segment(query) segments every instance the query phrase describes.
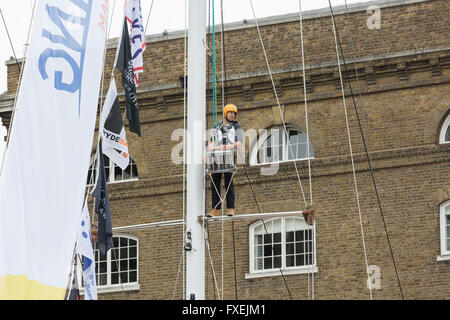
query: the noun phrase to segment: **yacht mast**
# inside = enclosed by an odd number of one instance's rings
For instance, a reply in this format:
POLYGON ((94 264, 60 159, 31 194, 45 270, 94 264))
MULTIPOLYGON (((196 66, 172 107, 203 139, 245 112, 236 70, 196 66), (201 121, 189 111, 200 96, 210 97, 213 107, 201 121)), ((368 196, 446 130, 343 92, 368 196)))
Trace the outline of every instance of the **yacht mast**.
POLYGON ((203 232, 203 224, 198 221, 198 216, 203 216, 205 211, 204 162, 203 158, 204 150, 205 119, 206 89, 206 0, 189 0, 188 37, 188 102, 187 111, 188 115, 187 126, 187 204, 186 227, 187 234, 190 234, 192 249, 186 253, 186 299, 193 300, 205 300, 205 242, 203 232))

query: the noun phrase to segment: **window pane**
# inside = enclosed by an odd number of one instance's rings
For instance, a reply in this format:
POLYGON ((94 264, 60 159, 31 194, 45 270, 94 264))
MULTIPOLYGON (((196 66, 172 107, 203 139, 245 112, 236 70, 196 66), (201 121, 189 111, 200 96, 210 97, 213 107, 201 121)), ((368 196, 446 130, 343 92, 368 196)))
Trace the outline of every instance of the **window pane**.
POLYGON ((303 241, 304 239, 304 232, 303 230, 301 231, 296 231, 295 234, 295 240, 298 241, 303 241))
POLYGON ((272 256, 272 246, 270 245, 265 245, 264 248, 264 255, 265 257, 270 256, 272 256))
POLYGON ((281 241, 281 233, 275 233, 274 236, 274 243, 280 243, 281 241))
POLYGON ((126 246, 125 248, 121 248, 120 251, 120 259, 127 259, 128 257, 128 249, 126 246))
POLYGON ((448 238, 447 241, 447 250, 450 250, 450 238, 448 238))
POLYGON ((294 242, 294 232, 292 231, 290 232, 286 232, 286 242, 294 242))
POLYGON ((124 247, 128 246, 128 238, 121 237, 120 240, 120 247, 124 247))
POLYGON ((129 262, 129 270, 136 270, 137 268, 137 259, 130 259, 129 262))
POLYGON ((295 258, 296 262, 296 266, 304 266, 305 264, 305 256, 303 255, 296 255, 295 258))
POLYGON ((116 260, 114 260, 111 264, 111 272, 117 272, 118 270, 118 265, 116 260))
POLYGON ((264 258, 264 269, 272 269, 272 258, 264 258))
POLYGON ((300 253, 304 253, 304 242, 297 242, 295 246, 295 250, 297 254, 300 253))
POLYGON ((445 141, 449 141, 450 143, 450 124, 447 128, 445 136, 445 141))
POLYGON ((128 269, 128 260, 120 260, 120 271, 127 271, 128 269))
POLYGON ((281 266, 281 256, 277 256, 279 257, 275 257, 274 260, 274 266, 272 267, 276 268, 280 268, 281 266))
POLYGON ((256 235, 255 238, 255 244, 257 245, 261 245, 262 243, 262 235, 256 235))
POLYGON ((290 267, 294 266, 294 256, 292 255, 288 256, 286 256, 286 267, 290 267))
POLYGON ((128 272, 121 272, 120 275, 120 279, 122 283, 127 283, 128 281, 128 272))
POLYGON ((255 259, 255 269, 258 270, 262 270, 263 268, 263 262, 262 258, 258 258, 260 259, 255 259))
POLYGON ((275 244, 273 247, 273 252, 275 256, 281 255, 281 244, 275 244))
POLYGON ((292 243, 288 244, 286 244, 286 254, 294 254, 294 244, 292 243))
POLYGON ((106 273, 107 271, 107 263, 105 262, 101 262, 100 265, 100 273, 106 273))
POLYGON ((263 255, 263 247, 261 246, 257 246, 255 252, 255 256, 258 257, 262 257, 263 255))
POLYGON ((132 271, 131 273, 130 271, 129 278, 129 282, 137 282, 137 273, 136 271, 132 271))
POLYGON ((119 284, 119 276, 117 272, 113 273, 111 275, 111 284, 119 284))
POLYGON ((101 274, 99 275, 99 279, 98 281, 99 285, 107 285, 107 275, 105 274, 101 274))
POLYGON ((130 247, 129 252, 129 254, 130 258, 137 257, 137 248, 135 245, 134 247, 130 247))

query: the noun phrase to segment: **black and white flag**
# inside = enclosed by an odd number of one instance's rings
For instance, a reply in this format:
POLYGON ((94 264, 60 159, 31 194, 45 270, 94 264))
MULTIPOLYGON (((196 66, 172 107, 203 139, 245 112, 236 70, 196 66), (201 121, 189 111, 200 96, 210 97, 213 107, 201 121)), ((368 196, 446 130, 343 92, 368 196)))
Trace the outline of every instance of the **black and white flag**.
POLYGON ((96 186, 92 193, 94 197, 95 201, 95 210, 98 215, 98 235, 97 246, 102 256, 105 256, 107 252, 112 246, 112 225, 110 213, 110 207, 108 195, 106 175, 104 164, 103 154, 102 149, 102 143, 98 143, 98 152, 97 181, 96 186))
POLYGON ((127 168, 129 164, 128 144, 119 104, 116 86, 114 77, 112 78, 100 118, 100 132, 103 139, 103 153, 108 156, 111 160, 123 170, 127 168))
POLYGON ((117 58, 116 67, 122 74, 122 82, 125 90, 126 102, 126 112, 129 123, 130 131, 134 132, 141 136, 138 102, 136 92, 136 87, 133 62, 131 52, 130 42, 126 18, 124 18, 123 28, 121 40, 117 58))

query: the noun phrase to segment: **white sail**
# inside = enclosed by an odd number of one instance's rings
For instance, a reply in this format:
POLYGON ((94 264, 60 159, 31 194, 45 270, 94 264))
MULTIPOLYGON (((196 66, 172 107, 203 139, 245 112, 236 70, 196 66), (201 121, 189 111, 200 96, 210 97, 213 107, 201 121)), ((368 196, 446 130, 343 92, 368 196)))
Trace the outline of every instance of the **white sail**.
POLYGON ((81 215, 94 131, 105 42, 105 28, 108 4, 108 0, 40 0, 37 5, 31 39, 16 107, 9 144, 0 182, 0 299, 63 299, 81 215))

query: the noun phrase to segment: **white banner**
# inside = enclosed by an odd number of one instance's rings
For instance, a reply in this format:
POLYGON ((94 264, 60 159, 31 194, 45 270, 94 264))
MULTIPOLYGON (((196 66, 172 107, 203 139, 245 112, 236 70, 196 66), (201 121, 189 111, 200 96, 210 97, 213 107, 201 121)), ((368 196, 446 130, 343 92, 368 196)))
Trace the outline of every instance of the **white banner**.
POLYGON ((143 53, 146 49, 145 34, 142 15, 141 6, 140 0, 126 0, 125 3, 124 11, 126 18, 130 24, 131 28, 130 34, 131 50, 133 64, 133 68, 135 76, 135 81, 137 87, 139 84, 139 79, 138 74, 143 72, 143 53))
POLYGON ((100 121, 99 130, 102 135, 103 149, 103 153, 108 156, 111 160, 123 170, 127 168, 129 164, 128 143, 126 138, 126 134, 118 100, 118 95, 114 77, 112 77, 103 108, 100 117, 100 121))
POLYGON ((63 299, 69 276, 83 202, 94 132, 105 42, 108 0, 38 0, 29 49, 17 102, 9 145, 0 182, 0 299, 63 299))

